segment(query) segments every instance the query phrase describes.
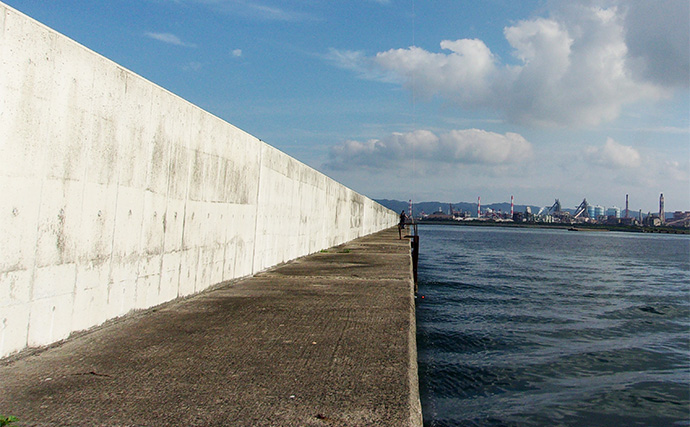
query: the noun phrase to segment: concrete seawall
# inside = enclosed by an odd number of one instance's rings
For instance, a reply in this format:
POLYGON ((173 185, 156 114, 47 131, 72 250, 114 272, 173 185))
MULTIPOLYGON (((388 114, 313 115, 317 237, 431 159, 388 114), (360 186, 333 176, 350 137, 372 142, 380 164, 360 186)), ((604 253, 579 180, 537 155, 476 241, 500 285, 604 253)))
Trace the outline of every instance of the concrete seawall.
POLYGON ((22 426, 60 425, 231 426, 422 426, 422 418, 418 392, 413 283, 409 240, 399 240, 397 230, 393 228, 302 258, 248 278, 109 323, 93 331, 78 335, 50 348, 21 354, 0 362, 0 409, 4 415, 18 416, 22 426))
POLYGON ((244 132, 5 5, 0 3, 0 266, 0 359, 28 347, 47 345, 131 311, 146 308, 202 291, 217 283, 253 274, 267 268, 395 225, 397 215, 244 132))

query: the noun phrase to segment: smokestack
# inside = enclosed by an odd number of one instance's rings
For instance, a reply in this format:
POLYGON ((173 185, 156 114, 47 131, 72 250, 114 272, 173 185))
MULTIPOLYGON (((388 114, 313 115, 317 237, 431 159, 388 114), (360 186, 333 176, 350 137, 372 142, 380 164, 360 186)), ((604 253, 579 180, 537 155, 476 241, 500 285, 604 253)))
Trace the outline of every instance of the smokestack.
POLYGON ((661 193, 659 201, 659 216, 662 226, 665 222, 665 217, 664 198, 663 193, 661 193))
POLYGON ((628 218, 629 216, 629 201, 628 194, 626 194, 625 209, 625 218, 628 218))
POLYGON ((511 201, 510 212, 510 216, 512 219, 514 212, 514 198, 512 194, 511 196, 511 201))
POLYGON ((481 216, 481 205, 480 196, 478 196, 478 204, 477 217, 480 218, 481 216))

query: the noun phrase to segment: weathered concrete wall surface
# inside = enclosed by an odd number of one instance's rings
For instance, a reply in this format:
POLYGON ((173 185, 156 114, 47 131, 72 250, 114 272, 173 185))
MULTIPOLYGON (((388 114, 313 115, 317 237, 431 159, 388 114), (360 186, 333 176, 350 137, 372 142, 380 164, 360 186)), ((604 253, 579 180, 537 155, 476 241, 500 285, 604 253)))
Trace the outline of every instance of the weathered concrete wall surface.
POLYGON ((73 331, 82 330, 124 314, 198 292, 220 282, 249 275, 274 265, 395 225, 397 215, 253 137, 5 5, 0 3, 0 224, 0 358, 29 346, 41 346, 66 338, 73 331))

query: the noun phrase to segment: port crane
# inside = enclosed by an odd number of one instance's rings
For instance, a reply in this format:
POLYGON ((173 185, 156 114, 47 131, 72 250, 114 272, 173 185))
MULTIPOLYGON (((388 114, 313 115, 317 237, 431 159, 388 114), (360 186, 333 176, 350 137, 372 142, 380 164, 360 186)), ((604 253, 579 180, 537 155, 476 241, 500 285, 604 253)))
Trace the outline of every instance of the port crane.
POLYGON ((539 212, 538 211, 537 216, 541 216, 545 211, 547 215, 552 213, 556 213, 561 212, 561 204, 559 199, 555 199, 555 203, 550 207, 545 206, 541 208, 539 212))
POLYGON ((572 215, 567 211, 563 211, 561 203, 559 199, 555 199, 555 203, 551 207, 544 206, 546 207, 541 208, 537 215, 537 217, 544 215, 552 215, 562 221, 569 221, 570 219, 587 218, 588 214, 587 210, 589 205, 586 199, 583 200, 572 215))
POLYGON ((577 207, 573 217, 576 218, 580 217, 581 215, 584 217, 588 217, 588 215, 587 210, 589 205, 585 198, 579 206, 577 207))

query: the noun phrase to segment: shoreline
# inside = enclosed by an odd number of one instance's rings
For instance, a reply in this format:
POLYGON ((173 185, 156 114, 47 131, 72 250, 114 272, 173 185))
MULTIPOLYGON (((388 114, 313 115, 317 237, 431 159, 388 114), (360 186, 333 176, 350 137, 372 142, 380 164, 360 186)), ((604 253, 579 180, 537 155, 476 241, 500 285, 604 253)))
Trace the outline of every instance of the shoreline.
POLYGON ((485 227, 535 228, 550 229, 559 229, 577 231, 593 231, 602 232, 606 231, 613 232, 644 233, 671 234, 690 234, 690 229, 669 227, 648 227, 596 224, 559 224, 537 223, 520 223, 472 220, 468 221, 423 220, 416 223, 420 225, 474 226, 485 227))

